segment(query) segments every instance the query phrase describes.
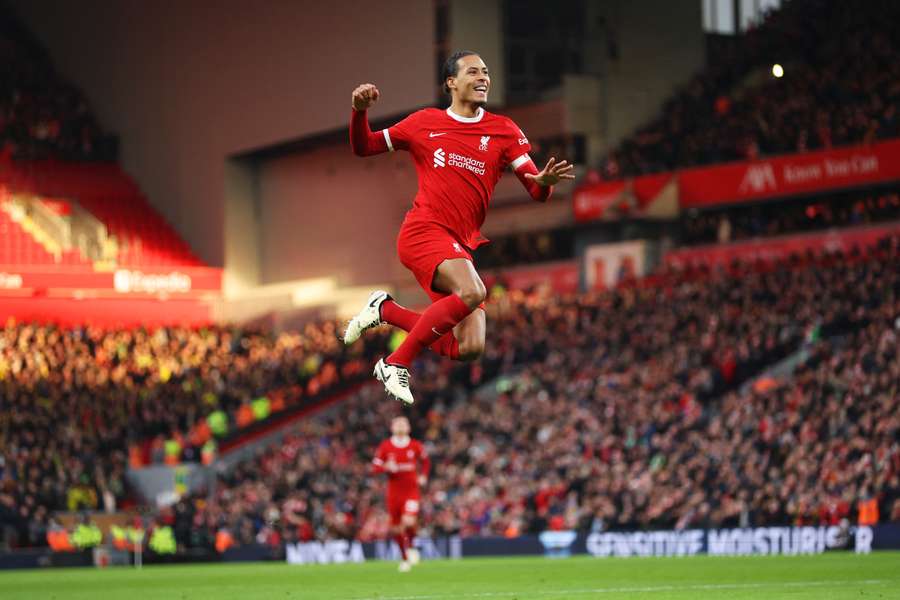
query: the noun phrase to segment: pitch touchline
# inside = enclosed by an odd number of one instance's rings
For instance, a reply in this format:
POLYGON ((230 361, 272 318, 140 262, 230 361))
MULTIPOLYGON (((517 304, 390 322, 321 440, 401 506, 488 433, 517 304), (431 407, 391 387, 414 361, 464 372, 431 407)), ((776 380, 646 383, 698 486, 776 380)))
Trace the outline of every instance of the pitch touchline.
MULTIPOLYGON (((846 585, 873 585, 885 583, 889 580, 870 579, 866 580, 851 580, 751 583, 717 584, 699 584, 678 586, 672 585, 637 587, 551 590, 529 592, 530 596, 565 594, 574 594, 578 595, 591 594, 672 592, 672 591, 745 589, 775 587, 841 586, 846 585)), ((352 600, 436 600, 450 598, 484 598, 514 596, 523 596, 523 591, 510 591, 508 592, 480 592, 472 593, 402 596, 380 596, 361 598, 352 600)))

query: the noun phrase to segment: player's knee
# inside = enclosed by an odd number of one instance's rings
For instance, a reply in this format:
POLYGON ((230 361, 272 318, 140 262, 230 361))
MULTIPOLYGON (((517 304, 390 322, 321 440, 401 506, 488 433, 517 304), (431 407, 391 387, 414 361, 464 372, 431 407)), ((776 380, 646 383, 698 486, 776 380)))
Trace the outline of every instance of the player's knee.
POLYGON ((464 340, 459 342, 459 358, 463 361, 473 361, 479 359, 484 352, 485 346, 485 339, 473 339, 471 340, 464 340))
POLYGON ((486 288, 482 281, 476 279, 459 290, 458 294, 462 300, 469 308, 473 310, 483 303, 486 297, 486 288))

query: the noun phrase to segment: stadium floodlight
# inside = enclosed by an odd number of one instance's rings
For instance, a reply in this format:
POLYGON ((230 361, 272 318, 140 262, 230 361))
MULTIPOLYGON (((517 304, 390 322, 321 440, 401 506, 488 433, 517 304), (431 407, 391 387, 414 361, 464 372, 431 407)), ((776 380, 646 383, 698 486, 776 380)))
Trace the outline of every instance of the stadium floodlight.
POLYGON ((776 78, 781 78, 784 74, 784 70, 783 68, 780 64, 776 63, 772 65, 772 75, 776 78))

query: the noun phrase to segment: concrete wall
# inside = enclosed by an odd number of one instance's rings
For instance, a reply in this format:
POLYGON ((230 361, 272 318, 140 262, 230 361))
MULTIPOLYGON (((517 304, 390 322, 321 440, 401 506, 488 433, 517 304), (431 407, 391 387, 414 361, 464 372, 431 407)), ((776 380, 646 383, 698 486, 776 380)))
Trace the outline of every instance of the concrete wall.
POLYGON ((341 126, 349 117, 349 93, 359 82, 374 81, 384 93, 372 116, 393 114, 434 100, 434 19, 432 2, 417 0, 381 0, 375 3, 272 0, 251 3, 243 0, 181 0, 161 3, 142 0, 10 0, 10 4, 48 48, 60 71, 84 89, 103 125, 122 136, 122 164, 136 178, 154 205, 169 219, 204 260, 216 266, 225 265, 225 205, 226 157, 235 153, 341 126))
POLYGON ((602 77, 601 95, 603 136, 596 139, 591 155, 605 153, 607 147, 614 146, 640 126, 658 113, 663 103, 677 87, 687 82, 705 64, 705 40, 701 25, 701 2, 695 1, 648 0, 607 0, 587 3, 586 25, 596 32, 586 51, 587 72, 602 77), (610 42, 617 48, 618 58, 609 57, 610 42))
POLYGON ((405 213, 411 205, 417 189, 416 174, 409 154, 405 152, 390 153, 364 158, 353 157, 346 143, 271 160, 262 164, 259 170, 260 228, 266 233, 260 240, 261 283, 332 276, 342 286, 388 281, 404 276, 406 272, 396 258, 395 246, 396 236, 405 213))
POLYGON ((450 14, 449 38, 450 52, 458 50, 468 50, 478 52, 490 70, 492 82, 489 98, 489 104, 496 107, 505 104, 505 87, 503 79, 505 72, 505 60, 503 31, 502 0, 451 0, 449 4, 450 14))
POLYGON ((225 166, 225 179, 224 192, 225 196, 224 219, 224 263, 226 267, 223 274, 223 290, 227 298, 256 287, 261 282, 260 245, 263 234, 260 224, 261 207, 258 195, 258 172, 249 161, 228 160, 225 166))

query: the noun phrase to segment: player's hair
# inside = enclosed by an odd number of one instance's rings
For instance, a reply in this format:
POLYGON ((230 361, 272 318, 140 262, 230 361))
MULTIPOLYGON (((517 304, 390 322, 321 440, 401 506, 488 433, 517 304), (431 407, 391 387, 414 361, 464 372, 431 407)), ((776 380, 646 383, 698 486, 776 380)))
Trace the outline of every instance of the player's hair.
POLYGON ((461 58, 472 55, 479 55, 475 52, 466 50, 461 50, 455 52, 448 57, 445 62, 442 71, 443 92, 450 95, 450 88, 448 87, 446 82, 449 77, 454 77, 458 74, 459 68, 458 62, 461 58))

